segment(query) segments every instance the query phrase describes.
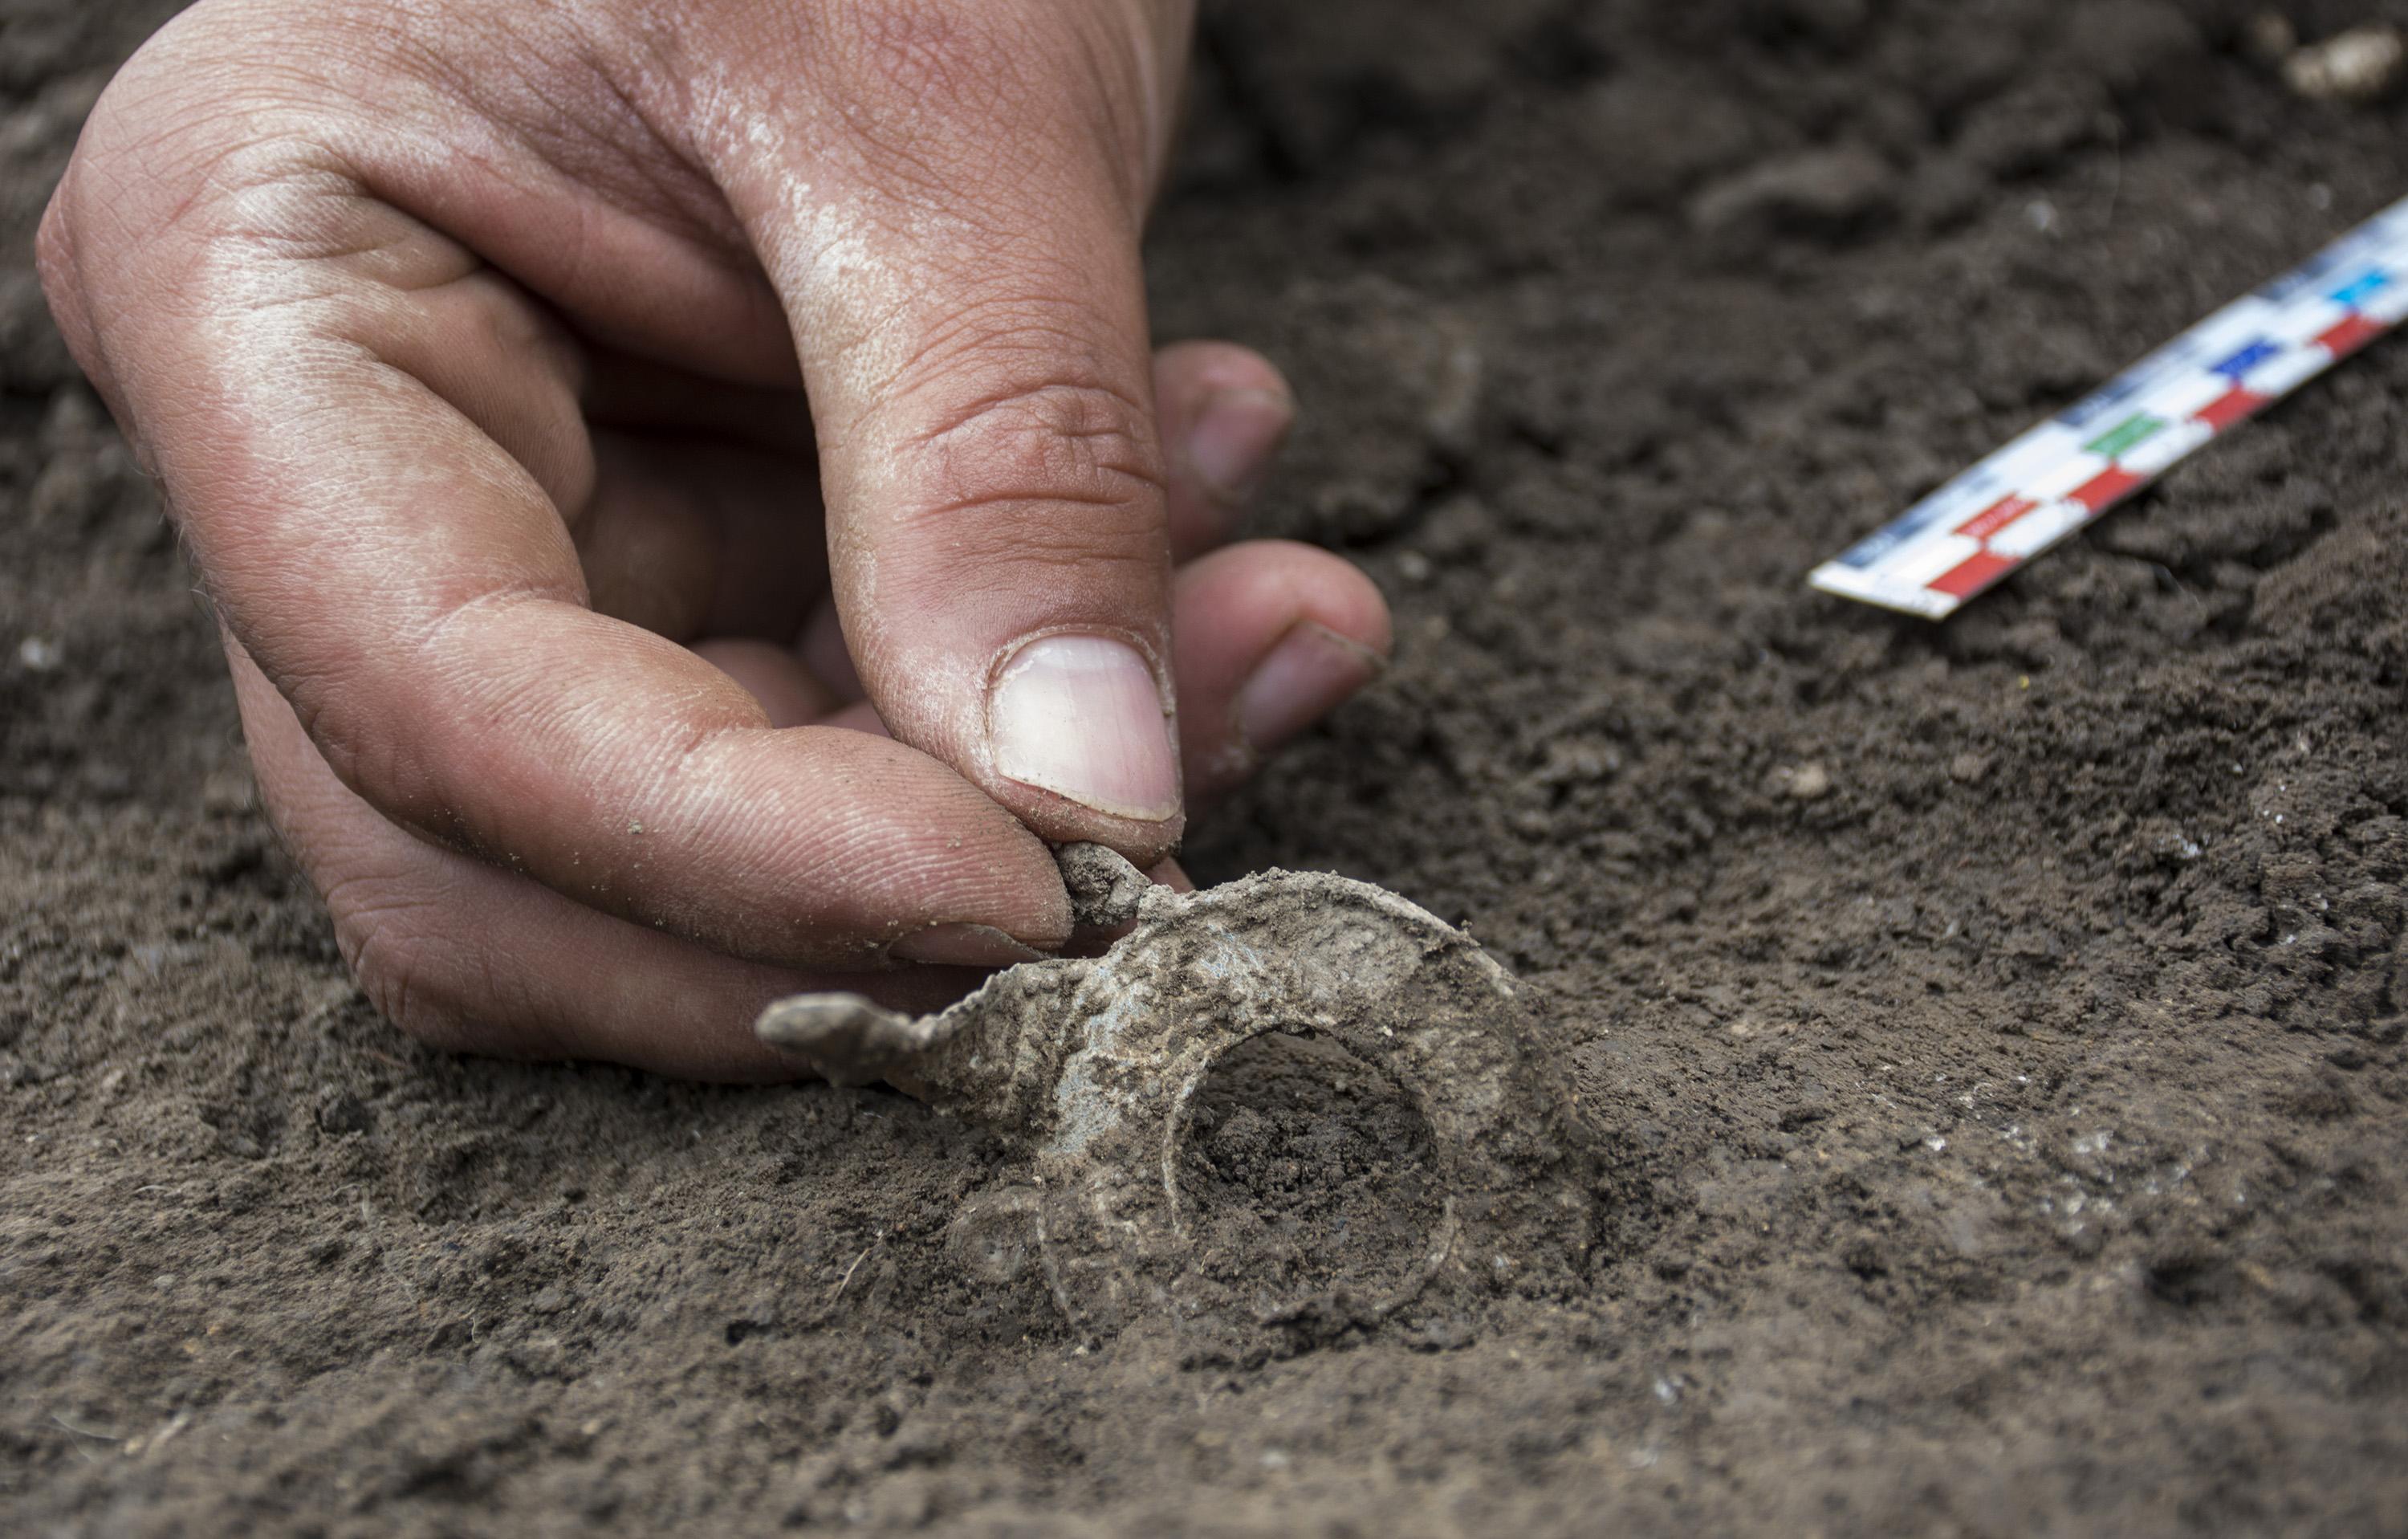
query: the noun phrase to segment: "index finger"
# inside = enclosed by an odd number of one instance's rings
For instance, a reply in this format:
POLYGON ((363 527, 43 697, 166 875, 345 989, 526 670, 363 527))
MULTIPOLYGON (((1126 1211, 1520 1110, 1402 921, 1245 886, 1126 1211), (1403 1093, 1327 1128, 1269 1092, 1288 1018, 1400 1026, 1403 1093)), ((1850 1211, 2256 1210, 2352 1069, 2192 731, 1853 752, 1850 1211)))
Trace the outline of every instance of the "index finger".
MULTIPOLYGON (((899 742, 830 728, 774 729, 747 693, 682 647, 591 611, 564 513, 591 490, 592 465, 577 407, 575 353, 533 307, 453 244, 351 187, 330 195, 339 165, 309 163, 311 222, 253 237, 203 209, 79 250, 86 306, 127 416, 160 470, 222 619, 285 697, 342 781, 394 822, 539 880, 581 902, 744 956, 795 966, 859 965, 935 927, 988 927, 1033 946, 1057 945, 1069 930, 1067 899, 1040 841, 950 769, 899 742)), ((144 201, 118 185, 104 223, 140 223, 144 201)))

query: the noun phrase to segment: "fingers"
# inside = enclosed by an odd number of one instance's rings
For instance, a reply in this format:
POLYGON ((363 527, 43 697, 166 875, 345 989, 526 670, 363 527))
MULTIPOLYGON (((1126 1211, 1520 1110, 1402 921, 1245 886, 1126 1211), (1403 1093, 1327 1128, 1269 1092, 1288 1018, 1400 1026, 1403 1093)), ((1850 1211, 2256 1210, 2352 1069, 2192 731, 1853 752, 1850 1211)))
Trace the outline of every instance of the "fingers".
MULTIPOLYGON (((1172 445, 1167 502, 1173 559, 1183 562, 1218 547, 1237 534, 1261 484, 1268 479, 1294 415, 1285 381, 1267 358, 1226 342, 1182 342, 1158 351, 1153 367, 1165 440, 1172 445)), ((850 655, 832 599, 815 607, 803 630, 799 652, 812 674, 845 701, 861 700, 866 693, 850 655)))
MULTIPOLYGON (((815 494, 816 462, 808 407, 798 386, 779 390, 727 383, 606 350, 590 350, 582 397, 595 433, 596 486, 588 507, 569 514, 596 609, 683 641, 696 635, 792 638, 809 616, 805 653, 824 680, 848 699, 863 697, 833 606, 816 602, 824 590, 825 538, 815 494), (796 514, 797 496, 809 496, 810 517, 796 514)), ((1173 559, 1184 562, 1236 538, 1295 420, 1293 397, 1276 367, 1254 351, 1225 341, 1171 343, 1153 357, 1154 388, 1168 462, 1167 512, 1173 559)))
POLYGON ((1157 432, 1138 244, 1144 190, 1132 143, 1145 137, 1132 79, 1159 71, 1115 7, 1049 4, 965 7, 884 4, 827 10, 810 38, 818 56, 793 63, 829 85, 853 135, 754 134, 735 141, 719 171, 789 311, 817 426, 829 523, 832 584, 848 652, 869 698, 896 737, 944 760, 1051 841, 1096 840, 1148 863, 1175 844, 1183 826, 1169 654, 1167 468, 1157 432))
POLYGON ((541 319, 454 247, 398 214, 358 198, 335 201, 322 252, 207 234, 210 209, 189 213, 182 238, 205 242, 165 276, 144 266, 156 243, 117 247, 97 280, 84 253, 87 292, 119 329, 104 345, 144 365, 121 376, 221 613, 346 785, 395 823, 520 872, 592 907, 728 952, 788 965, 867 965, 913 955, 912 934, 967 924, 1043 946, 1068 935, 1068 903, 1043 845, 952 770, 897 742, 824 728, 775 731, 749 695, 682 647, 592 610, 560 505, 578 502, 592 462, 576 407, 576 373, 543 338, 541 319), (187 303, 145 306, 136 296, 179 281, 187 303))
MULTIPOLYGON (((692 1078, 736 1080, 792 1077, 796 1066, 757 1043, 750 1025, 763 1005, 788 993, 836 988, 865 993, 894 1008, 921 1012, 941 1007, 972 983, 976 974, 941 967, 876 974, 808 974, 732 958, 595 912, 524 879, 404 834, 341 784, 316 752, 285 701, 237 647, 229 647, 238 703, 265 797, 298 861, 327 896, 346 959, 379 1009, 415 1036, 440 1047, 509 1057, 595 1058, 692 1078)), ((1254 765, 1266 691, 1288 719, 1340 698, 1374 670, 1366 655, 1385 646, 1385 615, 1365 581, 1333 557, 1310 548, 1262 543, 1226 550, 1181 573, 1178 605, 1191 713, 1191 777, 1207 795, 1254 765), (1335 666, 1283 664, 1298 632, 1323 629, 1304 655, 1335 646, 1335 666)), ((774 722, 811 720, 829 698, 791 652, 755 641, 704 642, 697 650, 762 700, 774 722)), ((953 931, 930 938, 929 948, 986 967, 1014 958, 1000 936, 953 931)), ((1176 861, 1164 860, 1150 874, 1180 891, 1193 888, 1176 861)), ((1078 935, 1071 945, 1092 951, 1109 937, 1078 935)), ((866 711, 855 725, 876 731, 866 711)))
POLYGON ((1168 345, 1154 355, 1154 375, 1161 434, 1169 457, 1168 527, 1174 558, 1182 562, 1223 544, 1237 534, 1253 501, 1269 473, 1295 419, 1295 405, 1285 381, 1274 366, 1253 351, 1223 341, 1190 341, 1168 345))
POLYGON ((347 789, 320 758, 284 699, 237 648, 228 648, 244 729, 264 796, 291 851, 328 899, 343 956, 380 1011, 413 1035, 440 1047, 504 1057, 596 1058, 685 1077, 719 1080, 792 1078, 798 1068, 754 1040, 751 1022, 766 1003, 795 991, 838 988, 867 993, 894 1008, 919 1011, 940 1007, 972 980, 959 971, 929 970, 873 974, 807 974, 740 960, 594 911, 523 878, 411 838, 347 789))
POLYGON ((1182 698, 1182 746, 1192 795, 1201 801, 1229 790, 1251 775, 1267 755, 1378 677, 1384 669, 1392 640, 1388 611, 1375 585, 1359 570, 1333 554, 1302 544, 1265 540, 1236 545, 1190 562, 1179 571, 1176 591, 1176 660, 1182 698))
MULTIPOLYGON (((1377 678, 1383 669, 1391 640, 1389 614, 1378 590, 1358 569, 1330 553, 1286 541, 1256 541, 1227 548, 1184 565, 1175 576, 1174 658, 1182 701, 1183 774, 1193 798, 1205 802, 1250 777, 1265 757, 1377 678)), ((750 641, 702 642, 695 649, 753 694, 776 726, 821 720, 871 731, 884 730, 867 703, 845 705, 808 653, 750 641)))
MULTIPOLYGON (((568 513, 597 609, 681 640, 697 634, 788 637, 798 628, 797 596, 813 597, 824 586, 824 535, 815 494, 817 469, 807 406, 799 389, 774 391, 717 381, 624 355, 591 350, 582 396, 595 427, 596 485, 589 504, 568 513)), ((1186 341, 1159 349, 1152 366, 1161 429, 1168 456, 1168 514, 1173 559, 1185 561, 1234 539, 1273 466, 1296 414, 1288 387, 1273 364, 1249 349, 1221 341, 1186 341)), ((860 695, 833 610, 813 617, 815 660, 830 664, 830 683, 860 695)))

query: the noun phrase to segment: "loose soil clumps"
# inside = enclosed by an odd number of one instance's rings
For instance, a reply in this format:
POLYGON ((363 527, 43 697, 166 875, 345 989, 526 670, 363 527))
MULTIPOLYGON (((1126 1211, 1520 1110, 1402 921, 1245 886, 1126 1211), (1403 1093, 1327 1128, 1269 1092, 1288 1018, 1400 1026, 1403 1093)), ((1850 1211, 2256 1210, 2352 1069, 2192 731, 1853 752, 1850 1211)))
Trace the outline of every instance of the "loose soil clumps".
POLYGON ((1398 655, 1378 685, 1198 824, 1183 862, 1208 886, 1271 867, 1332 872, 1403 895, 1509 968, 1595 1147, 1590 1265, 1564 1287, 1450 1284, 1376 1323, 1254 1324, 1258 1307, 1378 1288, 1426 1217, 1418 1132, 1385 1086, 1226 1053, 1198 1089, 1173 1175, 1200 1281, 1240 1305, 1226 1334, 1142 1318, 1112 1334, 1066 1321, 1044 1277, 1029 1138, 876 1087, 705 1088, 604 1068, 468 1062, 416 1048, 373 1017, 251 799, 222 664, 153 492, 46 322, 32 270, 34 221, 100 83, 172 4, 0 0, 0 1532, 71 1534, 955 1533, 2381 1533, 2408 1507, 2408 341, 2379 342, 1937 628, 1807 593, 1802 574, 1988 450, 2408 190, 2408 103, 2303 99, 2254 36, 2270 9, 2300 48, 2407 13, 2376 0, 1224 0, 1207 6, 1188 146, 1152 238, 1156 329, 1261 345, 1291 373, 1305 415, 1256 526, 1340 543, 1395 602, 1398 655))

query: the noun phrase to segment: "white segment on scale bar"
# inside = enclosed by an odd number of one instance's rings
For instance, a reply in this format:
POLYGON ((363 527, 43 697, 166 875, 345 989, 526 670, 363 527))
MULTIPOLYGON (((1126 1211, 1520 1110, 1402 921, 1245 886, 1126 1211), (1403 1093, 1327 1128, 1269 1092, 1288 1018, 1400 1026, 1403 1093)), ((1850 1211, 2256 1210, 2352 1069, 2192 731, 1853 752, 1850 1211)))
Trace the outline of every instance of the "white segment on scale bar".
POLYGON ((2342 237, 2307 262, 2213 314, 2076 404, 2004 445, 1839 557, 1815 568, 1808 581, 1821 590, 1941 619, 2019 563, 2089 521, 2092 510, 2066 496, 2111 467, 2140 482, 2151 481, 2218 434, 2198 415, 2237 388, 2269 400, 2286 394, 2325 369, 2373 328, 2408 321, 2408 199, 2402 199, 2342 237), (2010 496, 2040 504, 1979 540, 1954 532, 1974 515, 2010 496), (2087 446, 2128 444, 2111 460, 2087 446), (2355 321, 2344 338, 2328 345, 2321 338, 2355 321), (1982 554, 1995 559, 1948 575, 1982 554), (1928 586, 1944 579, 1951 592, 1928 586))

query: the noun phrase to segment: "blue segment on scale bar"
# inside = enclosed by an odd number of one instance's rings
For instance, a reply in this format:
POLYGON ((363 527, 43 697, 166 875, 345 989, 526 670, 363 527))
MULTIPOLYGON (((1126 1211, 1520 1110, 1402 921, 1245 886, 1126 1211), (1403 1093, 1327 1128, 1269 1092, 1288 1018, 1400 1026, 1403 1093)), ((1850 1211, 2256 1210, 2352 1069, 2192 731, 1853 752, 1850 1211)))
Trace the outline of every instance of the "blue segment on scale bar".
POLYGON ((2346 285, 2331 293, 2329 296, 2335 303, 2353 308, 2358 308, 2364 299, 2391 282, 2390 275, 2379 269, 2369 271, 2346 285))
POLYGON ((2270 339, 2258 338, 2225 359, 2212 366, 2209 371, 2236 381, 2281 351, 2280 346, 2270 339))

